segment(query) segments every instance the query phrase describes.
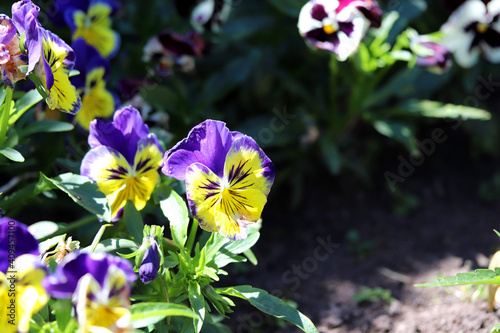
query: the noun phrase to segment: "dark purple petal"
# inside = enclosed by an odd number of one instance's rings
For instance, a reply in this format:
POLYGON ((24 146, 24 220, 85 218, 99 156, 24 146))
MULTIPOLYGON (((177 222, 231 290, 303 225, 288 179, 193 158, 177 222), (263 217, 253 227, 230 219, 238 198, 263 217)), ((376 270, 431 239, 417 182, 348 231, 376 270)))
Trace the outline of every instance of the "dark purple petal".
POLYGON ((127 106, 115 112, 113 122, 111 123, 106 123, 98 119, 93 120, 90 124, 88 143, 93 148, 102 145, 114 148, 124 156, 132 166, 137 149, 139 140, 149 135, 149 127, 144 123, 138 110, 130 106, 127 106))
POLYGON ((79 74, 71 77, 70 79, 73 85, 77 88, 81 88, 85 86, 86 80, 86 74, 92 70, 96 68, 104 68, 106 74, 109 70, 109 60, 101 56, 97 50, 92 46, 87 44, 83 38, 78 38, 72 42, 71 47, 76 55, 74 69, 79 71, 79 74))
POLYGON ((339 28, 339 30, 343 32, 348 36, 350 37, 351 35, 354 31, 354 24, 351 22, 338 22, 339 28))
POLYGON ((172 52, 177 56, 186 55, 201 56, 204 47, 204 43, 202 39, 200 34, 196 32, 190 32, 182 36, 174 33, 170 31, 162 31, 158 36, 159 41, 166 50, 172 52))
POLYGON ((10 218, 6 217, 2 217, 0 220, 0 271, 5 273, 8 269, 10 264, 9 259, 14 259, 24 254, 40 255, 38 248, 38 242, 28 230, 26 225, 10 218))
POLYGON ((7 45, 12 39, 14 37, 16 33, 16 29, 12 21, 7 15, 1 14, 0 15, 0 44, 7 45))
POLYGON ((121 269, 127 277, 128 283, 135 281, 137 277, 133 270, 132 264, 125 259, 105 253, 88 253, 72 252, 65 257, 61 263, 57 266, 53 275, 46 277, 43 281, 44 287, 52 297, 59 298, 71 298, 81 277, 89 273, 94 277, 101 287, 104 287, 104 283, 110 266, 115 266, 121 269))
POLYGON ((317 19, 315 20, 321 21, 326 18, 328 17, 328 15, 325 10, 324 6, 320 4, 314 4, 311 10, 311 14, 312 18, 317 19))
POLYGON ((221 178, 223 174, 225 157, 231 146, 233 139, 231 132, 226 127, 224 122, 212 120, 207 120, 192 129, 186 138, 177 144, 171 149, 165 153, 162 171, 165 175, 181 180, 185 180, 186 169, 192 164, 197 162, 203 164, 221 178))
POLYGON ((138 270, 141 281, 146 284, 154 280, 158 273, 160 262, 159 250, 156 241, 154 239, 150 240, 151 244, 146 250, 140 266, 138 270))
POLYGON ((332 52, 336 54, 338 53, 339 40, 337 34, 338 33, 328 34, 321 28, 318 29, 314 29, 305 34, 306 39, 310 44, 316 48, 332 52))

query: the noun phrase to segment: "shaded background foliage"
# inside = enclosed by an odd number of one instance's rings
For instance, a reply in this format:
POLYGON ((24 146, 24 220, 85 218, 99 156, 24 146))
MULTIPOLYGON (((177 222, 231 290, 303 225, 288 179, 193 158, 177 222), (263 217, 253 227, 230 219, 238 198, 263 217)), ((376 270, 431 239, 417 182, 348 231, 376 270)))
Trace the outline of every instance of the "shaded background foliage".
MULTIPOLYGON (((143 48, 150 38, 167 29, 183 35, 192 29, 188 19, 178 14, 172 1, 123 1, 113 20, 113 27, 121 35, 121 46, 116 56, 111 59, 111 71, 108 86, 124 104, 137 94, 142 98, 142 111, 148 106, 147 122, 168 148, 180 139, 194 125, 208 118, 224 120, 230 128, 253 136, 277 166, 277 177, 267 210, 296 209, 306 193, 306 184, 320 180, 331 183, 332 191, 341 191, 353 186, 385 187, 384 171, 397 168, 397 155, 408 155, 406 148, 400 143, 381 135, 371 126, 370 117, 384 117, 393 106, 412 98, 421 98, 466 105, 475 96, 483 81, 500 82, 499 67, 483 61, 475 67, 465 70, 454 65, 450 71, 442 75, 432 74, 421 68, 409 69, 406 63, 396 63, 377 83, 369 93, 379 102, 371 114, 356 117, 344 128, 336 129, 331 119, 331 107, 335 104, 341 116, 345 113, 355 86, 361 81, 373 79, 372 74, 361 76, 356 60, 338 63, 338 88, 333 94, 330 85, 330 57, 326 53, 309 49, 297 31, 297 16, 305 1, 287 0, 233 1, 231 14, 219 33, 203 32, 206 47, 203 56, 196 59, 196 70, 192 73, 176 72, 167 77, 157 75, 154 64, 143 61, 143 48), (287 198, 288 207, 275 206, 275 199, 282 196, 287 198)), ((28 184, 38 177, 37 170, 51 177, 68 170, 78 173, 80 160, 88 150, 87 135, 82 131, 74 131, 69 134, 50 133, 38 135, 19 149, 30 153, 33 158, 18 166, 1 167, 2 183, 6 183, 18 176, 19 185, 28 184)), ((468 105, 488 109, 494 115, 490 121, 467 121, 458 130, 463 138, 459 156, 487 161, 499 158, 497 147, 499 123, 495 112, 500 99, 496 98, 498 85, 491 85, 488 97, 475 99, 478 105, 468 105)), ((393 40, 409 23, 422 34, 434 32, 440 28, 458 2, 446 1, 379 1, 383 11, 396 10, 401 14, 387 40, 393 40)), ((65 205, 66 197, 47 191, 45 195, 27 199, 22 206, 12 207, 8 214, 28 222, 43 219, 67 221, 75 219, 84 212, 72 205, 65 205)), ((397 114, 393 118, 410 128, 414 138, 427 138, 434 128, 443 126, 442 120, 397 114)), ((69 28, 51 26, 52 2, 37 2, 42 9, 40 21, 66 40, 70 40, 69 28)), ((157 223, 156 208, 146 209, 146 217, 157 223)), ((24 116, 33 118, 42 111, 38 108, 24 116)), ((495 183, 483 193, 496 193, 495 183)), ((10 12, 8 6, 2 4, 0 12, 10 12)), ((81 237, 91 237, 87 230, 81 237)))

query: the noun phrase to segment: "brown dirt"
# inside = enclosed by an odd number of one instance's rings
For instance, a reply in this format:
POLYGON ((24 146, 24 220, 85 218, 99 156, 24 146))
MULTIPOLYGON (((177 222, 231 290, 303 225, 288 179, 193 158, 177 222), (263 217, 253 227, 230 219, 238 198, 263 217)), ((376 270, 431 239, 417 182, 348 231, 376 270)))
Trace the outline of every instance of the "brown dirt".
MULTIPOLYGON (((484 204, 478 199, 477 190, 480 182, 487 180, 498 166, 483 167, 479 162, 457 168, 453 161, 453 166, 444 166, 438 169, 423 169, 405 182, 405 189, 421 198, 421 204, 415 212, 405 216, 397 216, 391 211, 392 197, 382 184, 377 189, 356 191, 338 191, 324 183, 311 181, 309 196, 298 210, 288 210, 286 198, 270 198, 280 201, 265 212, 261 238, 254 250, 260 261, 259 265, 233 279, 232 284, 251 284, 296 302, 299 309, 313 320, 321 333, 389 332, 407 333, 420 332, 488 332, 491 327, 500 322, 499 312, 487 312, 486 294, 469 287, 417 288, 414 284, 436 281, 439 276, 453 276, 457 273, 486 267, 492 254, 499 248, 500 241, 492 229, 500 229, 500 204, 484 204), (391 291, 392 301, 354 302, 354 296, 365 286, 371 288, 380 287, 391 291), (316 249, 320 243, 319 238, 337 243, 338 247, 325 258, 326 253, 316 249), (357 243, 349 239, 348 230, 355 230, 360 238, 357 243)), ((234 332, 300 332, 293 326, 279 327, 278 323, 243 305, 227 322, 234 332)))

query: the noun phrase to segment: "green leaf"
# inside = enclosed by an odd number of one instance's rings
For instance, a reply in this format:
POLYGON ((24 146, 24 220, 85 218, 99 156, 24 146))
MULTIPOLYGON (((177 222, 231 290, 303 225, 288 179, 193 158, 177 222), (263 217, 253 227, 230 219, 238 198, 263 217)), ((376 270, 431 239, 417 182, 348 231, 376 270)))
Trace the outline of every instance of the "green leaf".
POLYGON ((268 0, 272 5, 280 11, 294 18, 298 18, 301 9, 304 5, 304 1, 302 0, 268 0))
POLYGON ((203 322, 205 318, 205 303, 203 295, 202 296, 200 285, 195 281, 189 281, 188 291, 190 304, 192 308, 196 314, 196 317, 194 317, 193 322, 196 332, 200 332, 203 325, 203 322))
POLYGON ((73 130, 74 126, 70 123, 58 121, 50 120, 41 120, 30 124, 23 129, 20 133, 20 137, 23 137, 42 132, 64 132, 73 130))
POLYGON ((141 302, 131 306, 131 320, 133 328, 139 328, 153 325, 168 316, 180 316, 194 318, 198 316, 189 308, 184 305, 172 303, 150 302, 141 302))
POLYGON ((490 333, 500 333, 500 324, 497 324, 491 328, 489 332, 490 333))
MULTIPOLYGON (((139 245, 133 241, 126 239, 114 238, 110 238, 99 242, 94 252, 110 252, 119 250, 124 249, 130 249, 132 252, 138 249, 139 245)), ((82 249, 81 250, 82 253, 86 253, 90 252, 91 246, 89 246, 82 249)))
POLYGON ((485 110, 461 105, 445 104, 436 101, 424 100, 411 100, 399 106, 405 114, 412 115, 436 118, 455 118, 470 119, 487 120, 491 119, 491 114, 485 110))
POLYGON ((412 155, 419 155, 419 150, 416 144, 416 140, 412 131, 410 127, 402 123, 394 121, 382 120, 376 120, 373 124, 374 128, 380 133, 401 143, 409 150, 412 155))
POLYGON ((49 221, 40 221, 33 224, 28 227, 29 232, 37 239, 40 239, 49 236, 54 233, 59 229, 59 227, 55 222, 49 221))
POLYGON ((478 269, 473 272, 462 273, 458 273, 456 277, 451 277, 441 278, 437 280, 437 282, 421 284, 415 285, 418 287, 431 287, 452 286, 473 284, 478 285, 483 284, 487 284, 500 285, 500 268, 495 268, 495 270, 485 269, 478 269))
POLYGON ((72 307, 71 300, 69 299, 59 299, 54 303, 53 307, 55 314, 58 327, 62 330, 64 330, 68 325, 68 324, 72 317, 71 318, 72 307))
POLYGON ((170 190, 168 197, 160 202, 160 206, 163 213, 170 223, 170 227, 172 235, 173 240, 180 249, 184 248, 187 238, 187 230, 189 222, 188 211, 186 204, 182 198, 174 191, 170 190))
POLYGON ((58 235, 41 242, 40 242, 38 247, 41 254, 44 254, 46 251, 59 243, 59 241, 65 238, 66 234, 62 234, 64 235, 58 235))
POLYGON ((251 304, 263 312, 281 319, 286 320, 294 324, 305 332, 312 333, 318 333, 318 331, 310 319, 296 309, 285 303, 280 299, 267 293, 266 291, 247 285, 216 289, 219 294, 224 294, 245 299, 251 304))
POLYGON ((15 162, 24 162, 25 160, 23 156, 16 150, 12 148, 6 147, 0 147, 0 154, 5 156, 7 158, 15 162))
POLYGON ((246 239, 238 241, 231 242, 222 248, 216 254, 214 261, 217 267, 221 268, 232 262, 238 262, 240 258, 245 259, 237 255, 246 251, 252 247, 256 243, 260 236, 260 232, 255 232, 250 234, 246 239))
POLYGON ((206 248, 206 258, 207 262, 209 262, 217 255, 219 251, 224 245, 230 241, 229 239, 225 237, 218 233, 212 233, 211 237, 207 243, 206 243, 204 248, 206 248))
POLYGON ((78 204, 90 212, 96 215, 105 221, 111 221, 111 210, 105 195, 98 188, 98 186, 87 177, 70 173, 64 173, 53 179, 47 178, 45 175, 41 174, 58 188, 67 194, 78 204))
POLYGON ((27 111, 34 105, 39 102, 43 99, 36 89, 33 89, 24 94, 21 98, 16 101, 11 113, 9 120, 9 125, 13 124, 27 111))
POLYGON ((137 210, 133 201, 127 200, 124 210, 124 218, 127 229, 131 235, 137 243, 142 243, 144 225, 141 214, 137 210))
POLYGON ((327 163, 329 170, 332 174, 336 175, 340 172, 341 168, 341 156, 339 151, 335 145, 327 139, 323 139, 320 143, 322 153, 327 163))

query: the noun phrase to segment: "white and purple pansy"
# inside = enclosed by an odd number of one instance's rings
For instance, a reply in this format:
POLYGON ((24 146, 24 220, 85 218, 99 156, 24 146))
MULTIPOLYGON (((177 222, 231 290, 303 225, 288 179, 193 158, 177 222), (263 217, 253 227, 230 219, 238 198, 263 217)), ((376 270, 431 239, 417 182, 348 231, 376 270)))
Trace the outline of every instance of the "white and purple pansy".
POLYGON ((267 201, 267 196, 274 181, 275 171, 273 164, 253 139, 239 132, 231 132, 222 121, 208 120, 192 128, 187 137, 165 153, 162 172, 168 176, 181 180, 185 180, 188 203, 192 213, 198 220, 202 229, 212 232, 218 232, 232 240, 238 240, 246 238, 247 233, 246 229, 248 224, 258 220, 267 201))
POLYGON ((299 15, 298 26, 299 31, 309 45, 317 49, 325 50, 334 53, 339 61, 344 61, 358 49, 359 44, 370 26, 376 26, 380 23, 380 19, 377 13, 378 6, 372 6, 376 2, 357 1, 347 0, 343 1, 331 0, 311 0, 303 6, 299 15), (365 13, 371 14, 367 17, 365 13))
POLYGON ((500 63, 500 0, 494 0, 490 1, 486 4, 480 0, 470 0, 465 2, 453 12, 446 23, 440 28, 443 35, 443 43, 454 55, 455 60, 461 67, 468 68, 476 64, 481 54, 488 60, 493 63, 500 63))

